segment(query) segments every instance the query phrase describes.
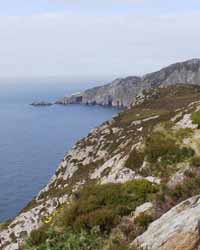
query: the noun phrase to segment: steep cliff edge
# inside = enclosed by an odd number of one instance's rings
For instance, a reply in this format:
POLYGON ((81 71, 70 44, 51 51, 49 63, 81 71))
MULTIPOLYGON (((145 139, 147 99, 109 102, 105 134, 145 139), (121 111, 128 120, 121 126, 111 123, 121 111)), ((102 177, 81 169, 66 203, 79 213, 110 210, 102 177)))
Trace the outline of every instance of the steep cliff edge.
MULTIPOLYGON (((7 250, 30 249, 69 249, 64 247, 75 242, 81 244, 71 249, 103 249, 114 250, 138 248, 145 246, 150 250, 168 249, 151 247, 143 234, 151 222, 158 219, 170 209, 184 200, 200 193, 200 131, 197 124, 200 107, 200 87, 192 85, 177 85, 173 86, 151 89, 145 91, 135 99, 135 105, 94 130, 86 137, 79 141, 75 145, 65 156, 54 175, 48 184, 37 196, 34 200, 29 203, 13 221, 5 223, 0 226, 0 249, 7 250), (28 237, 27 242, 24 246, 24 240, 28 237), (84 238, 84 242, 78 242, 84 238)), ((182 250, 196 249, 182 243, 182 250)), ((198 245, 199 236, 195 233, 193 241, 198 245)), ((184 227, 179 226, 180 236, 184 236, 184 227)), ((195 226, 196 227, 198 218, 194 217, 195 226)), ((148 234, 152 234, 151 225, 148 234)), ((176 242, 176 233, 172 239, 176 242)), ((189 217, 193 214, 188 210, 189 217)))
POLYGON ((200 84, 200 59, 193 59, 184 62, 173 64, 156 72, 148 74, 142 77, 133 76, 122 79, 118 79, 109 84, 102 86, 93 88, 80 93, 75 94, 71 96, 63 98, 55 102, 58 104, 72 104, 76 103, 89 104, 95 104, 100 105, 107 106, 128 107, 133 101, 136 96, 143 90, 152 87, 164 86, 178 84, 200 84))

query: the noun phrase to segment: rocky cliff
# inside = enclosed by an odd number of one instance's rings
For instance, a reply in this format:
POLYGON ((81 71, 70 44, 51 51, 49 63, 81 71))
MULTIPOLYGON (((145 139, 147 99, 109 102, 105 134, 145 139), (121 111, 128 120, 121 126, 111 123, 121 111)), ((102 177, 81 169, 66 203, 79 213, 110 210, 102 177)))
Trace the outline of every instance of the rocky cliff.
POLYGON ((136 97, 134 106, 122 112, 111 120, 92 130, 88 136, 77 142, 73 148, 65 155, 56 172, 47 185, 20 213, 13 221, 6 222, 0 226, 0 249, 4 250, 33 249, 41 250, 65 249, 84 250, 88 249, 103 250, 141 249, 150 250, 169 250, 173 249, 190 250, 198 250, 200 240, 199 231, 199 200, 200 186, 200 130, 198 129, 200 121, 200 87, 192 85, 176 85, 168 87, 153 88, 136 97))
POLYGON ((137 77, 135 76, 122 79, 118 79, 109 84, 102 86, 93 88, 80 93, 75 94, 71 96, 62 98, 55 103, 59 104, 71 104, 75 103, 90 104, 96 104, 106 106, 128 107, 133 101, 136 96, 143 90, 152 87, 164 86, 168 85, 181 84, 200 84, 200 59, 193 59, 191 60, 174 64, 160 70, 160 71, 148 74, 142 77, 137 77))

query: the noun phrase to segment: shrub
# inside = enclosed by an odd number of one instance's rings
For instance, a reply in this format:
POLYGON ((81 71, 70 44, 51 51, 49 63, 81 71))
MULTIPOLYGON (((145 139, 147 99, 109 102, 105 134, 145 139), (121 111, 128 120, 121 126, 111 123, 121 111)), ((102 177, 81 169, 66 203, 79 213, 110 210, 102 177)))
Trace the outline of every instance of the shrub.
POLYGON ((177 145, 176 141, 170 138, 168 138, 163 134, 159 132, 152 134, 151 136, 147 138, 145 148, 145 155, 147 156, 147 160, 151 163, 156 163, 159 159, 162 164, 167 165, 178 163, 183 161, 193 156, 194 154, 194 150, 190 148, 186 147, 182 147, 182 148, 178 145, 177 145))
POLYGON ((178 148, 178 146, 175 150, 174 148, 174 152, 171 152, 167 154, 162 157, 161 162, 165 164, 173 164, 177 163, 182 162, 187 159, 192 157, 194 154, 195 153, 193 149, 186 147, 178 148))
POLYGON ((189 178, 194 178, 196 176, 195 173, 190 170, 186 170, 184 173, 185 176, 189 178))
POLYGON ((102 209, 98 209, 94 211, 87 214, 80 215, 76 220, 74 224, 74 229, 78 231, 80 231, 84 228, 88 230, 90 230, 94 227, 98 225, 99 229, 100 227, 101 232, 108 232, 118 223, 118 219, 115 215, 111 209, 107 209, 103 208, 102 209))
POLYGON ((177 147, 175 141, 171 139, 165 137, 162 133, 158 132, 157 133, 153 133, 150 137, 147 138, 145 148, 145 155, 147 156, 147 160, 152 163, 155 163, 160 157, 172 154, 177 150, 177 147))
POLYGON ((133 170, 135 170, 139 169, 142 165, 144 160, 144 153, 140 152, 135 149, 129 154, 129 156, 125 164, 125 167, 129 168, 133 170))
POLYGON ((37 246, 45 242, 47 238, 48 237, 46 232, 42 226, 41 228, 40 228, 37 230, 33 230, 30 235, 29 240, 30 247, 31 246, 37 246))
POLYGON ((199 129, 200 127, 200 111, 196 111, 198 112, 193 112, 192 115, 191 119, 192 117, 192 120, 193 124, 197 124, 199 129))
POLYGON ((153 217, 147 214, 143 213, 137 217, 135 221, 136 224, 140 226, 145 230, 148 228, 149 224, 153 221, 153 217))
POLYGON ((196 156, 192 158, 191 161, 191 165, 195 167, 200 167, 200 157, 198 156, 196 156))
POLYGON ((179 128, 175 135, 177 137, 181 140, 187 137, 190 137, 193 133, 193 129, 189 128, 179 128))
POLYGON ((76 196, 72 204, 69 208, 64 209, 61 218, 65 227, 71 227, 79 231, 82 229, 86 230, 90 230, 92 227, 99 226, 102 232, 106 231, 109 232, 113 226, 117 224, 121 216, 128 215, 132 211, 139 205, 143 203, 152 199, 154 195, 158 190, 157 186, 151 183, 146 180, 136 180, 121 184, 90 185, 82 189, 76 196))
POLYGON ((103 246, 104 239, 100 234, 98 228, 93 228, 89 233, 85 231, 79 232, 81 233, 76 233, 68 229, 67 229, 63 232, 57 232, 52 228, 53 229, 47 231, 48 240, 38 245, 32 245, 31 246, 29 238, 26 244, 21 248, 24 250, 95 250, 93 249, 98 250, 102 249, 102 244, 103 246))
POLYGON ((125 238, 123 233, 119 228, 115 228, 110 235, 109 239, 108 239, 104 248, 102 249, 107 250, 128 250, 130 249, 130 245, 127 243, 129 243, 125 238))
POLYGON ((158 207, 162 208, 160 209, 166 211, 177 204, 187 199, 200 193, 200 177, 192 177, 187 179, 180 184, 179 184, 173 188, 170 189, 165 186, 161 191, 161 192, 156 195, 156 200, 158 207))

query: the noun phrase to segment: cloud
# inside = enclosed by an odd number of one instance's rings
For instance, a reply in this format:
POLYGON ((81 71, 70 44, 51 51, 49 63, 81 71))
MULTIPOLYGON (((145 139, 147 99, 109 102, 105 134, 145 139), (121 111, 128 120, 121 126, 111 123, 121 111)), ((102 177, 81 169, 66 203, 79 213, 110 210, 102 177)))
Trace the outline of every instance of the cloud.
POLYGON ((133 11, 123 13, 101 14, 95 15, 93 14, 87 15, 82 12, 73 13, 69 11, 61 13, 51 13, 35 14, 31 16, 0 17, 0 77, 45 76, 62 76, 78 78, 83 77, 98 76, 109 76, 114 77, 145 73, 156 69, 169 63, 194 57, 200 57, 199 45, 200 39, 199 29, 200 13, 196 12, 173 14, 158 15, 137 13, 133 11))

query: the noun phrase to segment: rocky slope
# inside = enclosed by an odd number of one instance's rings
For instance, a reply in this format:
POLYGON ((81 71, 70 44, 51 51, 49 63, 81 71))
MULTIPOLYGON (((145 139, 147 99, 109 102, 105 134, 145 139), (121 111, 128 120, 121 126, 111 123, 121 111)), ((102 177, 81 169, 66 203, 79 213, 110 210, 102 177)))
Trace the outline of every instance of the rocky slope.
POLYGON ((141 247, 142 249, 155 250, 159 249, 162 250, 166 250, 173 249, 178 250, 191 249, 199 249, 200 241, 199 230, 200 232, 200 196, 198 195, 187 200, 178 205, 162 216, 162 217, 151 224, 146 232, 141 235, 134 240, 133 245, 141 247))
POLYGON ((168 85, 181 84, 200 84, 200 59, 193 59, 191 60, 174 64, 160 70, 160 71, 148 74, 142 77, 137 77, 135 76, 122 79, 118 79, 109 84, 102 86, 93 88, 80 93, 75 94, 69 97, 65 97, 61 99, 56 102, 58 104, 71 104, 75 103, 92 104, 96 104, 105 106, 109 106, 126 107, 130 105, 135 97, 143 90, 152 87, 164 86, 168 85))
POLYGON ((74 147, 65 155, 55 174, 47 185, 21 212, 13 221, 6 222, 0 226, 0 249, 5 250, 32 249, 72 249, 119 250, 124 249, 166 250, 170 249, 197 250, 199 246, 199 200, 198 196, 190 199, 183 203, 179 203, 200 193, 200 131, 194 122, 195 114, 198 118, 200 107, 200 87, 192 85, 176 85, 174 86, 150 89, 135 98, 135 105, 121 113, 101 126, 91 131, 89 135, 76 143, 74 147), (81 242, 76 248, 65 248, 69 243, 74 244, 67 237, 71 234, 76 243, 84 237, 76 232, 81 229, 91 233, 86 237, 86 243, 81 242), (100 226, 101 232, 97 235, 91 234, 92 227, 100 226), (29 243, 24 245, 24 240, 29 236, 29 243), (91 245, 95 242, 102 243, 101 245, 91 245), (87 237, 92 237, 92 242, 88 241, 87 237), (67 228, 71 228, 72 232, 68 233, 67 228))

